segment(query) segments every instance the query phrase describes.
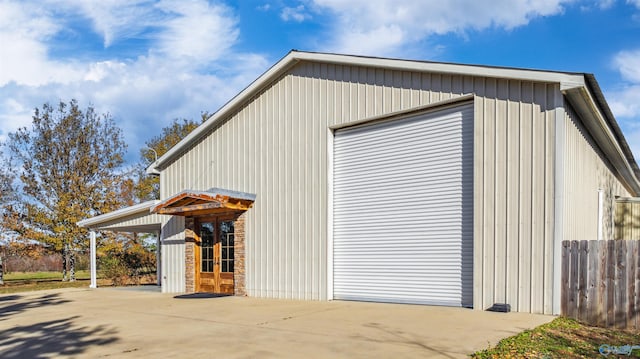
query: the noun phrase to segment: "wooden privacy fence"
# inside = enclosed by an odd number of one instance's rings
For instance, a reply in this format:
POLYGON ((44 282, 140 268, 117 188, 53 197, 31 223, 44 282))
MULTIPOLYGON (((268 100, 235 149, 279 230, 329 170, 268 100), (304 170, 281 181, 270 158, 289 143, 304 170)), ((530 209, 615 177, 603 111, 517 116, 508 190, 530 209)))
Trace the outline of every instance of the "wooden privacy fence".
POLYGON ((607 241, 563 241, 562 258, 562 277, 561 314, 585 323, 605 327, 640 329, 640 257, 638 253, 640 246, 640 240, 609 240, 607 241))

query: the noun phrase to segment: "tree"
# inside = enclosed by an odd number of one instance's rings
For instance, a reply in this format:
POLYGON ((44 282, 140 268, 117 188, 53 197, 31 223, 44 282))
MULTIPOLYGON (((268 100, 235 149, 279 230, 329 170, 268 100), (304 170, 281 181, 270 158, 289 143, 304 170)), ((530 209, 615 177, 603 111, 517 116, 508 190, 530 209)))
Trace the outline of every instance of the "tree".
MULTIPOLYGON (((162 129, 161 134, 156 136, 145 142, 146 147, 140 150, 141 161, 138 167, 138 179, 135 188, 136 196, 142 200, 148 200, 159 199, 159 178, 156 176, 150 176, 145 174, 145 169, 156 160, 156 154, 159 158, 201 124, 192 120, 182 119, 174 119, 170 125, 162 129)), ((201 121, 204 122, 210 115, 207 111, 201 114, 201 121)))
MULTIPOLYGON (((8 161, 5 161, 2 155, 2 152, 0 152, 0 177, 0 205, 0 218, 4 218, 5 216, 4 208, 11 203, 15 198, 15 192, 13 184, 15 175, 10 170, 8 166, 8 161)), ((10 229, 6 228, 4 221, 0 221, 0 285, 5 284, 3 279, 5 270, 5 261, 7 257, 7 247, 11 238, 9 235, 10 229)))
POLYGON ((93 107, 89 106, 84 111, 80 109, 76 100, 71 100, 68 104, 61 101, 55 108, 47 103, 35 109, 31 129, 24 127, 9 135, 8 148, 18 180, 17 189, 20 195, 11 204, 5 205, 5 225, 20 239, 39 243, 49 250, 61 254, 63 258, 63 280, 75 280, 75 252, 87 248, 87 230, 75 224, 80 220, 113 210, 119 206, 120 176, 117 172, 123 163, 123 156, 126 148, 121 130, 117 128, 109 114, 97 114, 93 107))

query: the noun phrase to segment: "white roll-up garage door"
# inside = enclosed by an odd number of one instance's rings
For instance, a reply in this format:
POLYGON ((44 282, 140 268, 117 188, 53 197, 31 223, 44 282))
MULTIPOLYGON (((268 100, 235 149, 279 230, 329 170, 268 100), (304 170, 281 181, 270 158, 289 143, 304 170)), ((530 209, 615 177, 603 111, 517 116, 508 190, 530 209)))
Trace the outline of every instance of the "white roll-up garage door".
POLYGON ((472 306, 473 210, 473 106, 470 104, 371 125, 337 130, 334 137, 333 290, 335 299, 461 306, 472 306))

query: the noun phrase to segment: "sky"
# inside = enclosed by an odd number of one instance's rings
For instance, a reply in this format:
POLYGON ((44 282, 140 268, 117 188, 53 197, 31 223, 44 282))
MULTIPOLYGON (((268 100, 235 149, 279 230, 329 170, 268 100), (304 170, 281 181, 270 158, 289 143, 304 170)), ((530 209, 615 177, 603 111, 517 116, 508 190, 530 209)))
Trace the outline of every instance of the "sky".
POLYGON ((140 148, 175 118, 199 119, 202 112, 214 112, 292 49, 346 54, 590 73, 594 74, 636 158, 640 160, 640 0, 301 0, 251 1, 163 0, 0 0, 0 143, 19 127, 30 126, 33 109, 44 104, 77 99, 81 107, 92 106, 100 113, 109 113, 123 131, 128 148, 127 163, 138 162, 140 148))

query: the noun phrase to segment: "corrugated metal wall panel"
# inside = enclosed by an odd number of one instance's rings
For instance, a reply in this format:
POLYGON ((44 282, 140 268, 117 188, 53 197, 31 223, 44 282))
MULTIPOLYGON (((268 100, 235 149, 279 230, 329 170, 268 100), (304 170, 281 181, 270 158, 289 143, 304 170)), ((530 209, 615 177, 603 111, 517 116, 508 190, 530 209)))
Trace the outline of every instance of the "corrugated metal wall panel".
POLYGON ((162 291, 166 293, 179 293, 185 291, 185 255, 184 232, 184 218, 176 216, 172 217, 167 217, 162 227, 162 248, 161 252, 162 280, 162 291))
POLYGON ((473 85, 476 95, 475 124, 474 231, 474 308, 485 309, 496 303, 509 303, 514 311, 541 313, 551 313, 552 303, 552 281, 548 279, 552 268, 553 248, 553 206, 554 124, 556 103, 548 99, 559 93, 558 84, 536 84, 522 81, 486 79, 474 79, 473 85))
POLYGON ((473 243, 473 186, 473 104, 384 123, 336 131, 334 141, 334 281, 334 298, 343 299, 467 306, 472 306, 472 251, 467 250, 473 243))
POLYGON ((474 307, 483 309, 504 298, 517 311, 547 312, 537 300, 532 302, 532 295, 542 295, 543 305, 550 301, 551 282, 543 280, 546 266, 544 257, 552 257, 552 248, 548 245, 553 224, 547 220, 553 217, 553 173, 552 168, 553 128, 550 124, 555 106, 547 97, 560 92, 558 84, 534 86, 529 82, 491 80, 478 77, 417 73, 302 62, 251 101, 220 128, 163 171, 163 199, 186 188, 205 189, 214 186, 255 193, 259 196, 247 219, 247 290, 249 295, 266 297, 327 299, 326 241, 327 127, 440 101, 469 93, 475 93, 474 178, 474 244, 474 307), (536 257, 531 258, 534 241, 542 241, 545 245, 535 247, 536 257), (496 112, 506 117, 490 117, 496 112), (534 271, 537 283, 531 282, 534 271), (201 163, 203 157, 210 163, 201 163))
POLYGON ((599 237, 597 233, 598 219, 598 189, 602 189, 604 193, 603 230, 603 240, 614 239, 613 227, 616 196, 627 197, 631 195, 613 174, 612 167, 584 127, 576 112, 567 105, 565 127, 565 181, 564 192, 565 198, 564 233, 563 240, 595 240, 599 237))
POLYGON ((619 240, 640 240, 640 201, 636 198, 624 198, 617 201, 615 207, 615 228, 614 239, 619 240))

